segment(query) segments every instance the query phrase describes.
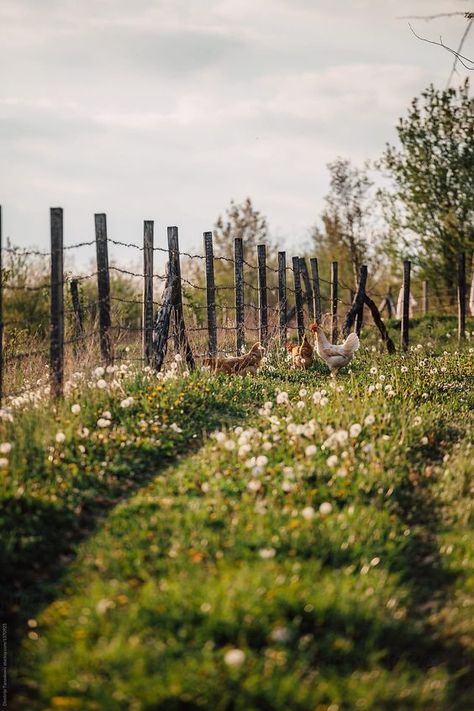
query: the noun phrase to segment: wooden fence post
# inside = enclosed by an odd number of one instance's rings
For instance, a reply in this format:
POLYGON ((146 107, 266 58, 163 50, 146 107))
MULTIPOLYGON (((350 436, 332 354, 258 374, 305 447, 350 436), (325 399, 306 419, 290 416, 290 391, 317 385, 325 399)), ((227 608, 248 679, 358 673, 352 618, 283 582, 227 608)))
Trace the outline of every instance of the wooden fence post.
POLYGON ((194 368, 195 364, 191 348, 186 333, 183 310, 181 280, 180 258, 178 232, 177 226, 169 226, 167 230, 169 257, 169 271, 172 288, 174 314, 175 348, 177 352, 184 351, 186 363, 190 369, 194 368))
POLYGON ((213 233, 209 231, 203 233, 204 242, 205 258, 206 284, 207 310, 208 342, 208 354, 212 357, 217 355, 217 337, 215 287, 214 263, 213 246, 213 233))
POLYGON ((153 280, 154 244, 154 222, 150 220, 144 220, 143 250, 143 272, 144 276, 143 291, 143 352, 145 363, 151 365, 154 357, 153 352, 153 313, 154 309, 153 298, 154 287, 153 280))
POLYGON ((314 307, 313 294, 311 286, 311 282, 305 258, 300 257, 300 273, 302 277, 305 290, 305 294, 304 301, 308 303, 309 315, 310 318, 313 322, 315 318, 314 307))
POLYGON ((280 345, 282 348, 286 348, 287 334, 287 303, 286 280, 286 252, 280 251, 278 254, 278 289, 279 311, 279 329, 280 345))
POLYGON ((235 287, 235 300, 236 322, 236 345, 237 355, 240 356, 244 349, 245 345, 245 326, 244 321, 245 317, 244 308, 244 284, 243 261, 243 239, 237 236, 234 240, 234 265, 235 287))
POLYGON ((368 270, 366 265, 361 265, 359 272, 358 287, 357 293, 356 293, 351 306, 346 316, 342 330, 344 336, 347 337, 352 327, 358 316, 365 301, 366 284, 367 282, 368 270))
POLYGON ((50 377, 51 393, 54 398, 60 398, 63 394, 64 362, 64 281, 63 258, 63 208, 50 208, 51 250, 50 311, 50 377))
POLYGON ((403 351, 407 351, 409 343, 409 324, 410 302, 410 285, 411 263, 408 259, 403 262, 403 303, 401 325, 401 347, 403 351))
POLYGON ((110 305, 110 284, 108 254, 107 227, 105 213, 95 214, 96 253, 97 263, 98 295, 99 317, 100 345, 102 358, 107 363, 111 363, 113 359, 110 335, 111 322, 110 305))
POLYGON ((331 339, 332 343, 335 343, 337 339, 337 322, 338 300, 338 262, 334 260, 331 264, 330 301, 331 301, 331 339))
POLYGON ((74 353, 78 353, 78 344, 84 335, 84 315, 79 293, 78 280, 73 278, 70 283, 70 289, 72 305, 74 317, 74 326, 73 330, 74 336, 73 335, 74 340, 73 347, 74 353))
POLYGON ((422 313, 425 317, 426 316, 428 312, 429 303, 428 292, 428 283, 425 279, 422 283, 422 313))
POLYGON ((321 308, 321 301, 320 286, 319 275, 318 262, 317 258, 311 258, 310 261, 312 277, 313 294, 314 302, 313 311, 314 309, 314 316, 316 323, 320 324, 322 315, 321 308))
POLYGON ((166 279, 160 307, 157 312, 154 327, 153 344, 154 348, 153 365, 156 370, 160 371, 166 355, 168 343, 169 329, 171 314, 173 306, 173 286, 170 278, 169 263, 166 266, 166 279))
POLYGON ((267 346, 268 336, 268 310, 267 287, 266 262, 266 248, 265 244, 258 244, 257 249, 258 277, 259 317, 259 334, 260 342, 263 346, 267 346))
POLYGON ((297 324, 298 337, 301 342, 305 332, 304 319, 303 302, 301 285, 300 262, 300 257, 293 257, 292 261, 295 297, 297 324))
POLYGON ((4 357, 3 350, 4 324, 3 321, 3 248, 2 225, 2 207, 0 204, 0 407, 2 406, 3 396, 4 357))
POLYGON ((462 342, 465 338, 466 324, 466 282, 465 259, 465 253, 460 253, 458 256, 458 340, 462 342))

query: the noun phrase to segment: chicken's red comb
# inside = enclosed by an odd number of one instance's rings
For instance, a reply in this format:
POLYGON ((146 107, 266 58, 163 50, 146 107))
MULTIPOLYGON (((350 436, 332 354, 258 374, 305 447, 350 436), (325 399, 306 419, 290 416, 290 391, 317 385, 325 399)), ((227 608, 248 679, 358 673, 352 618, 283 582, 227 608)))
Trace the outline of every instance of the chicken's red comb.
POLYGON ((310 329, 312 333, 316 333, 318 328, 316 323, 314 323, 310 325, 310 329))

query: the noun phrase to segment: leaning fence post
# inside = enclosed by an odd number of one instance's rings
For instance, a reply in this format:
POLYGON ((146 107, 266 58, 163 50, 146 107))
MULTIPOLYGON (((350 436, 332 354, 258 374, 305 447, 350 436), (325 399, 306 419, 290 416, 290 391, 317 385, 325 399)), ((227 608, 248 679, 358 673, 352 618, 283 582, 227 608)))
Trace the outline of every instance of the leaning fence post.
POLYGON ((4 364, 3 345, 4 328, 3 317, 3 252, 2 229, 2 207, 0 204, 0 408, 3 400, 3 368, 4 364))
POLYGON ((318 262, 317 258, 311 258, 310 261, 312 277, 313 294, 314 304, 314 316, 316 323, 320 324, 322 315, 321 306, 321 301, 320 286, 319 275, 318 262))
POLYGON ((337 339, 337 321, 338 299, 338 262, 334 260, 331 264, 330 298, 331 306, 331 337, 332 343, 335 343, 337 339))
POLYGON ((181 279, 180 258, 178 234, 178 228, 175 226, 169 226, 167 230, 169 256, 170 274, 170 280, 172 287, 174 313, 175 343, 176 350, 184 350, 186 362, 190 369, 195 367, 194 359, 186 333, 183 310, 181 279))
POLYGON ((403 263, 403 303, 401 325, 401 347, 405 352, 408 348, 409 342, 409 324, 410 302, 410 284, 411 262, 406 259, 403 263))
POLYGON ((154 237, 154 222, 149 220, 144 220, 143 250, 143 272, 144 276, 143 291, 143 352, 145 361, 149 366, 154 359, 153 350, 153 290, 154 292, 153 277, 154 237))
POLYGON ((266 346, 268 338, 268 322, 267 289, 266 266, 266 248, 265 244, 258 244, 257 249, 258 277, 259 317, 259 335, 261 344, 266 346))
POLYGON ((298 337, 300 341, 303 337, 305 332, 303 302, 301 285, 300 262, 299 257, 293 257, 292 261, 295 297, 297 323, 298 337))
POLYGON ((208 352, 211 357, 217 355, 217 336, 216 313, 214 264, 213 245, 213 233, 208 231, 203 233, 204 242, 205 258, 206 284, 207 310, 208 340, 208 352))
POLYGON ((236 343, 237 355, 241 354, 245 346, 244 305, 244 285, 243 262, 243 239, 237 236, 234 240, 234 265, 235 287, 236 332, 236 343))
POLYGON ((368 272, 367 265, 361 265, 359 270, 358 285, 358 290, 354 297, 350 308, 346 316, 342 329, 343 337, 347 337, 355 321, 357 327, 357 318, 361 311, 361 307, 364 303, 366 294, 366 287, 368 272))
POLYGON ((426 316, 428 312, 429 299, 428 298, 428 283, 425 279, 422 283, 422 312, 424 316, 426 316))
POLYGON ((74 340, 73 349, 76 354, 78 350, 78 342, 84 337, 84 318, 82 305, 80 300, 78 283, 78 279, 72 279, 70 283, 70 289, 74 320, 74 326, 73 330, 74 334, 74 340))
POLYGON ((466 323, 466 283, 465 260, 465 253, 460 253, 458 256, 458 340, 461 341, 465 339, 466 323))
POLYGON ((50 311, 50 363, 51 393, 55 399, 62 396, 63 392, 64 362, 64 299, 63 246, 63 208, 50 208, 51 249, 50 311))
POLYGON ((106 363, 112 362, 112 352, 110 336, 111 321, 110 306, 110 282, 108 256, 108 248, 106 214, 101 213, 95 215, 96 252, 97 262, 98 295, 100 340, 101 356, 106 363))
POLYGON ((286 280, 286 252, 280 251, 278 254, 278 290, 279 312, 279 327, 280 345, 283 349, 286 347, 287 335, 287 303, 286 280))
POLYGON ((309 274, 305 258, 301 257, 299 258, 300 268, 300 273, 303 280, 304 288, 305 289, 304 302, 307 302, 309 311, 309 317, 313 322, 315 318, 313 296, 309 274))

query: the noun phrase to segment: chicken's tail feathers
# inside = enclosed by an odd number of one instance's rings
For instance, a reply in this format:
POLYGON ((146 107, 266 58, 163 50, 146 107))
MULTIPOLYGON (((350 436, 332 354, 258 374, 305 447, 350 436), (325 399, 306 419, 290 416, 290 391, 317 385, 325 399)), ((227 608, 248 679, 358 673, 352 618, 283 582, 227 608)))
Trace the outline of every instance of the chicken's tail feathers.
POLYGON ((346 339, 343 344, 344 353, 348 356, 352 356, 360 347, 360 342, 359 338, 355 332, 351 332, 346 339))

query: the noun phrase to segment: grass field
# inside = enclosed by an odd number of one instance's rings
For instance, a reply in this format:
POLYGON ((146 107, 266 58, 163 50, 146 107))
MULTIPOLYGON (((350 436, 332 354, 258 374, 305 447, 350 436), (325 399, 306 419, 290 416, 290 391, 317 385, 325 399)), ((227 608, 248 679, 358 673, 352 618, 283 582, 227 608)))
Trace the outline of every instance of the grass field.
POLYGON ((473 483, 474 336, 458 349, 452 319, 427 319, 415 324, 413 348, 407 355, 388 356, 362 347, 350 370, 340 374, 335 387, 322 363, 307 372, 293 372, 275 355, 257 378, 229 378, 198 372, 183 375, 181 363, 168 378, 124 366, 114 372, 77 375, 70 393, 56 411, 49 405, 23 409, 2 423, 1 567, 7 587, 1 596, 9 612, 10 698, 12 709, 179 710, 183 709, 341 711, 356 709, 468 711, 474 701, 474 546, 472 506, 473 483))

